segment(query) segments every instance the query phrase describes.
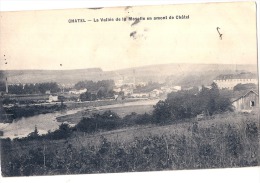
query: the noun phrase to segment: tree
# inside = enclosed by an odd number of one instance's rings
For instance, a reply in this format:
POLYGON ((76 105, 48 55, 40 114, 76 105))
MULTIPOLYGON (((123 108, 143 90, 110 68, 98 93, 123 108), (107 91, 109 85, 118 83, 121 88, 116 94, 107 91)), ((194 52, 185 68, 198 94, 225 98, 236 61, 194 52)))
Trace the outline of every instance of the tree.
POLYGON ((106 95, 107 91, 106 91, 105 87, 100 87, 97 93, 97 98, 102 99, 106 97, 106 95))
POLYGON ((87 91, 88 92, 86 92, 82 94, 80 94, 80 97, 81 101, 93 101, 97 99, 95 98, 97 98, 95 94, 91 94, 91 93, 87 91))
POLYGON ((168 120, 175 120, 194 117, 199 114, 203 113, 209 115, 213 115, 213 114, 226 111, 231 110, 231 103, 229 99, 220 95, 219 89, 215 83, 212 84, 210 89, 203 86, 199 93, 194 93, 189 91, 185 91, 173 92, 168 95, 166 101, 159 101, 154 107, 153 116, 157 123, 162 123, 168 120))
POLYGON ((115 113, 109 110, 110 111, 106 111, 102 114, 93 114, 93 116, 89 118, 84 118, 76 125, 76 129, 80 131, 83 131, 89 133, 97 132, 99 130, 112 130, 117 128, 118 127, 122 124, 121 118, 115 113))
POLYGON ((153 122, 158 123, 163 122, 167 120, 172 119, 173 115, 172 117, 172 112, 171 112, 169 103, 166 101, 164 101, 160 100, 154 107, 153 114, 155 121, 153 122))
POLYGON ((27 137, 30 139, 35 139, 39 137, 39 133, 37 127, 38 126, 35 126, 35 130, 33 132, 29 133, 27 137))

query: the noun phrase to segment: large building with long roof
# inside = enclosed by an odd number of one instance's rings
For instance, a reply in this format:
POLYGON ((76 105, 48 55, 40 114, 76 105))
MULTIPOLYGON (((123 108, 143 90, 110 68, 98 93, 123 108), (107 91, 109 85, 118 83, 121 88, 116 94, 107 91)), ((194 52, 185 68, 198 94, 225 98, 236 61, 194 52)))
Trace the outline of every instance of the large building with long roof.
POLYGON ((212 81, 216 83, 219 89, 228 89, 232 90, 237 84, 250 84, 248 83, 256 84, 257 86, 258 82, 257 75, 252 73, 247 72, 247 73, 234 74, 220 75, 214 80, 212 81))

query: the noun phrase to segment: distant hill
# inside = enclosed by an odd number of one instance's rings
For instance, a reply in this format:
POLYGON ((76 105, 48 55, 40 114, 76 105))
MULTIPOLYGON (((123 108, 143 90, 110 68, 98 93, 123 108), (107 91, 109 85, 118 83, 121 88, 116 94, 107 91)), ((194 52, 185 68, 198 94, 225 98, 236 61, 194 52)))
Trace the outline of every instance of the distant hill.
POLYGON ((178 85, 185 85, 189 86, 193 85, 210 84, 214 78, 221 74, 233 74, 239 72, 248 72, 257 73, 257 65, 237 65, 227 64, 223 65, 219 64, 162 64, 160 65, 154 65, 132 68, 110 71, 104 71, 99 68, 82 69, 72 70, 13 70, 1 71, 3 76, 0 75, 3 78, 7 77, 9 83, 33 83, 52 82, 56 82, 60 84, 73 85, 79 81, 87 80, 91 80, 95 81, 107 79, 122 80, 130 82, 133 82, 135 77, 136 82, 148 82, 150 81, 162 83, 166 82, 178 85))
POLYGON ((142 67, 126 69, 122 70, 114 71, 122 76, 127 77, 131 76, 131 77, 135 76, 137 81, 144 81, 148 82, 151 81, 163 83, 166 82, 178 85, 194 86, 203 85, 201 84, 207 85, 211 84, 213 80, 219 75, 224 74, 233 74, 243 72, 248 72, 257 73, 257 65, 242 65, 224 64, 226 65, 220 64, 163 64, 161 65, 154 65, 142 67))
POLYGON ((73 84, 79 81, 86 80, 99 80, 100 76, 102 76, 103 72, 102 69, 98 68, 90 68, 92 69, 87 69, 67 70, 14 70, 2 71, 4 76, 8 78, 8 82, 11 84, 12 83, 34 83, 51 82, 55 82, 65 84, 73 84))

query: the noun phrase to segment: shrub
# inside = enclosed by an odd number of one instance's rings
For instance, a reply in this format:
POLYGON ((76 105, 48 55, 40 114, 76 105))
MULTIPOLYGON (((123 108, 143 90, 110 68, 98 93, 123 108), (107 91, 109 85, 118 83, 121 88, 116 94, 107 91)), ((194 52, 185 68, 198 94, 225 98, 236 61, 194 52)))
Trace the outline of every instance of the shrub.
POLYGON ((150 124, 152 121, 152 116, 146 113, 144 114, 139 114, 135 120, 135 123, 139 125, 148 124, 150 124))
POLYGON ((251 139, 257 139, 258 135, 258 129, 256 123, 248 123, 250 124, 246 124, 246 136, 251 139))
POLYGON ((243 148, 240 138, 240 136, 237 131, 233 129, 229 124, 228 126, 227 133, 225 138, 226 140, 226 148, 229 154, 230 154, 236 158, 238 158, 239 154, 242 154, 243 148))
POLYGON ((102 114, 94 114, 93 117, 89 118, 84 118, 76 125, 76 129, 80 131, 82 131, 90 133, 96 132, 99 130, 112 130, 118 128, 120 125, 121 127, 121 118, 115 113, 111 111, 107 111, 102 114))

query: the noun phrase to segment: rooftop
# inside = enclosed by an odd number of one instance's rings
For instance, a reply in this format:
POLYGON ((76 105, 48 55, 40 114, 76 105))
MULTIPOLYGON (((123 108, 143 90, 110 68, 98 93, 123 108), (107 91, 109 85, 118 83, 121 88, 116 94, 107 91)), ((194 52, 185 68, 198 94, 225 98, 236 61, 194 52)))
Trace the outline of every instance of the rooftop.
POLYGON ((236 74, 232 74, 220 75, 215 78, 215 80, 219 80, 232 79, 257 79, 257 74, 255 74, 248 72, 241 72, 243 73, 236 74))
POLYGON ((251 90, 249 91, 243 95, 233 101, 232 103, 242 98, 247 96, 249 93, 253 93, 258 96, 258 93, 254 92, 256 91, 251 90))

